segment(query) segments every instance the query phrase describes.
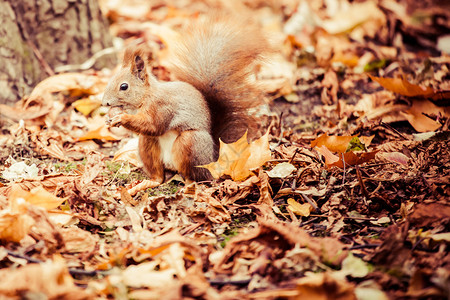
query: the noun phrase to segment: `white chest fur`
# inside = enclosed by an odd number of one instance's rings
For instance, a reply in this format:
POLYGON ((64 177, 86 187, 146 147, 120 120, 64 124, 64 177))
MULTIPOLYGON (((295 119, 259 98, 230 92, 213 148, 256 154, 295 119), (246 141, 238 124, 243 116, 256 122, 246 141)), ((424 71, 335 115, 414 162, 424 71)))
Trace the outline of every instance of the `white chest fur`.
POLYGON ((161 156, 160 156, 166 168, 169 169, 175 170, 176 168, 173 159, 172 151, 173 145, 176 139, 179 135, 180 134, 176 131, 171 130, 167 132, 163 135, 158 138, 161 150, 161 156))

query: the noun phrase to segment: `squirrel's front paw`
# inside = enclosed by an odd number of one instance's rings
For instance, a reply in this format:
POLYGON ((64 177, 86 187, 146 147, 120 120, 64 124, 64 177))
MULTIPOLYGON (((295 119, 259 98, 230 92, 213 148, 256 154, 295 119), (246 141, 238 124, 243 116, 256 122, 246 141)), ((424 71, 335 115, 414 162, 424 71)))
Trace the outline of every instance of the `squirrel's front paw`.
POLYGON ((114 116, 108 120, 107 119, 107 124, 111 127, 117 127, 121 126, 122 122, 121 116, 123 115, 116 115, 114 116))

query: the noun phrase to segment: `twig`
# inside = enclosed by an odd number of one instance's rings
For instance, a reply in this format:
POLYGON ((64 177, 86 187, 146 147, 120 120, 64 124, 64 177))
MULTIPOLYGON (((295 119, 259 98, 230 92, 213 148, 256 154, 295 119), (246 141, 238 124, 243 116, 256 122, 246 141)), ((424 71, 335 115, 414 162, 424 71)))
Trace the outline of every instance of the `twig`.
POLYGON ((350 247, 348 250, 362 249, 367 248, 376 248, 382 244, 365 244, 363 245, 358 245, 350 247))
POLYGON ((282 128, 282 120, 283 112, 281 112, 280 117, 279 123, 278 126, 280 129, 280 134, 278 140, 278 142, 274 145, 271 147, 272 152, 273 150, 274 149, 280 145, 281 145, 281 143, 283 136, 284 130, 282 128))
POLYGON ((405 140, 410 140, 406 137, 401 133, 389 124, 386 123, 382 121, 379 123, 384 127, 389 129, 395 132, 396 133, 405 140))
POLYGON ((34 54, 38 60, 41 65, 49 76, 51 76, 55 75, 55 73, 43 57, 41 53, 34 43, 33 43, 29 40, 27 40, 27 43, 32 50, 34 54))
POLYGON ((344 157, 344 153, 342 153, 343 169, 343 179, 342 183, 343 187, 345 183, 346 167, 346 163, 344 157))
POLYGON ((115 53, 118 50, 114 47, 110 47, 101 50, 97 52, 90 58, 84 62, 80 64, 76 65, 65 65, 59 66, 55 68, 55 71, 59 73, 62 72, 75 71, 82 70, 86 70, 90 68, 95 64, 97 60, 103 56, 115 53))
POLYGON ((320 213, 320 211, 316 203, 307 196, 301 193, 299 193, 314 209, 316 212, 320 213))
POLYGON ((247 278, 249 279, 235 280, 226 280, 212 279, 208 279, 209 283, 212 285, 228 285, 226 284, 235 285, 239 285, 243 286, 244 285, 248 285, 251 280, 251 278, 247 278))
MULTIPOLYGON (((377 221, 377 219, 373 218, 356 217, 342 216, 345 219, 363 220, 364 221, 377 221)), ((310 214, 309 216, 314 217, 318 217, 327 218, 330 216, 326 215, 322 215, 310 214)))
MULTIPOLYGON (((109 271, 98 270, 94 270, 90 271, 80 269, 72 268, 68 268, 69 273, 72 275, 94 276, 95 276, 99 274, 105 275, 109 273, 109 271)), ((20 254, 6 249, 8 255, 19 258, 24 259, 31 263, 35 263, 40 264, 44 263, 44 261, 30 257, 30 256, 20 254)))
POLYGON ((8 255, 19 258, 27 260, 28 262, 37 263, 42 263, 44 262, 38 259, 32 258, 32 257, 20 254, 6 249, 8 255))
MULTIPOLYGON (((369 195, 365 187, 364 182, 362 178, 361 172, 358 166, 355 166, 356 170, 357 177, 361 188, 362 192, 367 200, 368 198, 369 200, 369 195)), ((367 202, 364 198, 364 201, 367 207, 367 202)))

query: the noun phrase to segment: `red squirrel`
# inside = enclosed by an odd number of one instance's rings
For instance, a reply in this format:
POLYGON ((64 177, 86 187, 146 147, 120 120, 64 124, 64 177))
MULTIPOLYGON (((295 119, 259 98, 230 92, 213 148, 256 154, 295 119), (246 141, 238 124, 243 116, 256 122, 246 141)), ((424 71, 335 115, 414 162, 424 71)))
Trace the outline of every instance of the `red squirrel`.
POLYGON ((261 94, 250 79, 256 63, 260 61, 269 48, 267 41, 262 33, 254 27, 239 21, 222 18, 216 18, 195 24, 189 29, 172 49, 171 72, 179 81, 166 82, 158 80, 152 73, 149 64, 151 53, 148 46, 142 45, 126 49, 121 69, 113 76, 105 90, 102 104, 120 110, 120 114, 111 117, 107 122, 112 126, 123 126, 129 130, 139 134, 139 154, 144 166, 145 171, 152 181, 163 183, 165 170, 177 171, 187 179, 196 181, 211 180, 211 175, 207 169, 198 167, 216 161, 218 156, 219 138, 226 143, 234 142, 242 136, 247 129, 256 128, 256 122, 248 113, 248 109, 261 104, 261 94))

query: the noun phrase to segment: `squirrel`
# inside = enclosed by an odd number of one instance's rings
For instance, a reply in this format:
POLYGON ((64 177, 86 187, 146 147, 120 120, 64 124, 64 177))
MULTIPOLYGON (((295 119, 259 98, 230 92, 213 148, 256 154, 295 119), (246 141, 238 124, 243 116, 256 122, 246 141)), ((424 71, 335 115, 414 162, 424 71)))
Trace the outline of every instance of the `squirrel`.
POLYGON ((171 64, 170 71, 178 81, 160 81, 151 72, 150 62, 152 58, 150 48, 144 44, 126 49, 121 69, 112 77, 105 90, 102 105, 111 107, 108 123, 112 127, 121 125, 131 131, 139 134, 139 154, 144 166, 144 170, 151 180, 160 183, 164 182, 166 170, 177 171, 188 180, 201 181, 213 179, 208 170, 197 166, 208 164, 218 159, 219 139, 227 143, 236 141, 249 129, 254 131, 257 126, 255 119, 249 115, 248 110, 262 103, 261 98, 262 94, 250 79, 256 64, 261 61, 270 48, 266 39, 259 29, 239 21, 222 18, 210 18, 191 27, 171 50, 171 64), (118 114, 111 116, 113 111, 118 114))

